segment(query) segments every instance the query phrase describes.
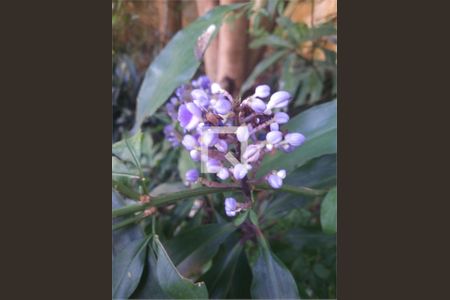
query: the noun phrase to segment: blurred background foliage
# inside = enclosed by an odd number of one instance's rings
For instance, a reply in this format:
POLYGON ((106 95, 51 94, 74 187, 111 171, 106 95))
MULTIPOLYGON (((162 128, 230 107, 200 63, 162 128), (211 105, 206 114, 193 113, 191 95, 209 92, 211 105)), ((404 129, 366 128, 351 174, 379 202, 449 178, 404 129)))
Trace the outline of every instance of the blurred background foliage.
MULTIPOLYGON (((337 73, 336 0, 257 0, 251 2, 250 9, 228 21, 205 53, 204 61, 195 74, 207 74, 210 78, 226 87, 233 95, 245 97, 259 84, 269 84, 273 90, 287 90, 295 97, 288 110, 292 117, 312 107, 317 107, 320 112, 335 108, 337 73)), ((233 0, 170 1, 166 0, 144 1, 112 0, 112 98, 113 114, 112 151, 113 187, 123 193, 113 192, 113 207, 118 208, 134 202, 143 191, 139 171, 129 149, 133 149, 144 176, 151 179, 146 186, 155 195, 183 190, 183 173, 194 166, 186 151, 171 146, 164 138, 163 127, 171 122, 165 111, 160 108, 143 122, 141 131, 126 143, 124 139, 135 124, 138 94, 150 64, 176 33, 186 27, 210 9, 220 5, 241 2, 233 0)), ((247 262, 255 263, 257 246, 252 240, 247 240, 244 248, 234 248, 240 233, 245 235, 245 227, 238 232, 227 231, 225 215, 221 205, 226 194, 194 198, 158 209, 157 231, 172 260, 182 275, 194 280, 205 280, 211 298, 250 298, 251 272, 247 262), (233 289, 220 287, 212 275, 219 266, 223 268, 221 280, 230 281, 233 289), (174 250, 187 243, 202 247, 179 253, 174 250)), ((336 231, 325 232, 321 220, 323 197, 310 197, 281 193, 260 192, 257 210, 260 226, 270 243, 273 252, 290 271, 296 282, 301 298, 320 299, 336 298, 336 231)), ((286 180, 288 184, 313 188, 330 188, 336 185, 336 150, 312 155, 300 165, 295 165, 286 180)), ((113 256, 115 249, 123 248, 123 236, 137 236, 141 234, 131 227, 114 232, 113 256)), ((320 130, 336 135, 336 128, 326 123, 320 130)), ((140 226, 146 234, 151 231, 151 222, 146 219, 140 226)), ((133 297, 145 296, 145 289, 139 285, 133 297)), ((151 276, 145 266, 143 276, 151 276)), ((306 125, 299 123, 294 128, 302 128, 306 125)))

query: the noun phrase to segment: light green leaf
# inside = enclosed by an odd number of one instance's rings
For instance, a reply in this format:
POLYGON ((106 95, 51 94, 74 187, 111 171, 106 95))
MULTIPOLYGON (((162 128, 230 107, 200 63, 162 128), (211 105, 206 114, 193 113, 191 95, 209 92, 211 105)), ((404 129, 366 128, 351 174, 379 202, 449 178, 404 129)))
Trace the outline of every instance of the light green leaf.
POLYGON ((280 151, 273 155, 265 158, 258 173, 258 176, 263 176, 272 170, 285 169, 288 173, 301 166, 312 159, 323 155, 336 153, 337 147, 337 99, 330 102, 315 106, 301 113, 289 121, 282 129, 287 129, 291 132, 301 132, 306 138, 304 144, 290 153, 285 153, 280 151))
POLYGON ((217 33, 226 15, 234 10, 242 7, 247 4, 238 4, 223 6, 218 6, 207 13, 176 34, 162 51, 155 59, 147 70, 145 77, 138 95, 136 117, 136 122, 133 131, 137 131, 145 118, 152 115, 168 98, 177 87, 191 79, 200 65, 201 61, 195 54, 198 39, 207 29, 211 25, 215 25, 216 28, 212 35, 204 41, 207 46, 217 33))
POLYGON ((265 71, 279 60, 286 54, 289 52, 286 50, 280 50, 282 51, 278 51, 273 54, 271 54, 256 65, 249 77, 247 79, 242 86, 240 92, 241 95, 252 86, 257 78, 265 71))
POLYGON ((337 226, 336 222, 337 218, 337 190, 335 186, 334 188, 329 191, 325 197, 321 205, 321 215, 320 217, 323 231, 326 233, 332 234, 337 232, 337 226))

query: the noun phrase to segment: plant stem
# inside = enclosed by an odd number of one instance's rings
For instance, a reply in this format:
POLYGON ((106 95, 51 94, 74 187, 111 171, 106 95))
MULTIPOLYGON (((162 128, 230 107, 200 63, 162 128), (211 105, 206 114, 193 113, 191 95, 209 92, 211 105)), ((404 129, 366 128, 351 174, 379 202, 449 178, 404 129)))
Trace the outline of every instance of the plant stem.
POLYGON ((116 217, 125 215, 130 214, 144 210, 150 206, 158 207, 159 206, 171 204, 177 201, 193 197, 223 192, 230 191, 234 191, 239 189, 235 187, 225 187, 227 188, 219 187, 209 188, 203 187, 193 189, 169 194, 153 197, 149 203, 133 205, 128 206, 113 210, 112 211, 112 217, 116 217))
POLYGON ((114 231, 127 226, 131 224, 137 223, 145 218, 145 216, 144 214, 140 214, 133 217, 127 219, 121 222, 117 223, 112 226, 112 230, 114 231))
MULTIPOLYGON (((279 190, 278 188, 279 191, 292 193, 307 196, 321 196, 326 194, 328 192, 325 190, 318 190, 305 187, 297 187, 284 184, 279 190)), ((260 184, 262 185, 256 185, 255 188, 261 190, 274 190, 270 186, 265 184, 260 184)))

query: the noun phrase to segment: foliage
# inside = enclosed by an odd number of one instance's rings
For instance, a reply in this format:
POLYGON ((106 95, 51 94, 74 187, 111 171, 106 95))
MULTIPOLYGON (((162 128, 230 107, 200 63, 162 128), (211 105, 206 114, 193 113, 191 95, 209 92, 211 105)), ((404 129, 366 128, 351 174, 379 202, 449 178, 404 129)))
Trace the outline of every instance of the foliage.
MULTIPOLYGON (((201 62, 195 54, 199 38, 212 22, 218 27, 224 22, 229 11, 245 11, 249 7, 241 5, 216 8, 176 35, 149 67, 142 88, 129 99, 139 96, 136 123, 132 137, 124 133, 132 127, 128 124, 121 132, 122 139, 112 145, 113 225, 112 263, 113 267, 112 290, 114 298, 156 299, 253 298, 336 298, 336 108, 335 92, 322 77, 320 89, 311 84, 317 74, 334 77, 335 54, 329 53, 319 43, 322 37, 335 34, 334 25, 327 24, 311 29, 282 17, 282 1, 269 1, 262 14, 269 17, 279 15, 274 31, 264 31, 256 22, 252 47, 268 46, 274 49, 255 69, 249 77, 243 90, 251 88, 261 75, 273 68, 279 70, 273 76, 278 87, 291 92, 295 99, 290 103, 291 120, 280 129, 301 132, 307 137, 304 145, 292 152, 265 157, 259 170, 262 175, 275 168, 284 168, 288 173, 283 186, 278 191, 262 183, 252 183, 252 207, 239 213, 233 218, 225 214, 224 199, 231 197, 241 198, 245 196, 241 186, 216 186, 184 185, 186 171, 194 167, 186 150, 172 146, 163 136, 163 128, 172 121, 160 106, 169 99, 177 86, 187 83, 195 74, 201 62), (325 61, 305 58, 298 47, 309 40, 330 58, 325 61)), ((129 73, 121 78, 133 78, 129 73)), ((131 84, 133 90, 139 85, 131 84)))

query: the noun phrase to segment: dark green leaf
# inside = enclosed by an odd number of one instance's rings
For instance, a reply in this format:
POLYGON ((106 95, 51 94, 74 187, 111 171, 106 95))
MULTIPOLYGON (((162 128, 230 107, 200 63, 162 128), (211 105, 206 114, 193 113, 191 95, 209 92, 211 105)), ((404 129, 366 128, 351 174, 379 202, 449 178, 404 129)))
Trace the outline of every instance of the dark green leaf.
POLYGON ((168 98, 177 87, 191 79, 195 73, 201 62, 196 56, 195 51, 198 39, 207 29, 211 25, 215 25, 216 28, 212 36, 203 42, 207 44, 212 40, 217 33, 223 21, 226 14, 236 9, 243 7, 244 4, 233 4, 235 5, 218 6, 207 13, 176 34, 162 51, 155 59, 147 70, 145 77, 138 95, 137 103, 136 120, 134 130, 138 129, 145 118, 152 115, 168 98))
POLYGON ((200 226, 188 231, 182 233, 167 242, 166 245, 170 255, 180 271, 185 276, 191 275, 194 273, 200 272, 204 264, 210 260, 216 253, 220 245, 236 228, 231 222, 226 224, 211 224, 200 226))
POLYGON ((161 289, 172 299, 208 299, 208 292, 204 283, 202 282, 195 284, 181 275, 173 264, 163 246, 156 235, 154 246, 156 247, 155 251, 157 255, 156 274, 161 289))
POLYGON ((272 253, 268 247, 259 245, 259 253, 255 263, 251 266, 253 277, 251 292, 252 298, 259 299, 281 299, 285 298, 294 299, 299 299, 298 289, 295 281, 292 275, 280 260, 272 253))
POLYGON ((315 106, 303 112, 291 119, 287 125, 282 129, 287 129, 291 132, 299 132, 305 135, 306 139, 305 143, 289 154, 284 153, 280 151, 274 155, 265 158, 258 173, 259 176, 263 176, 272 170, 286 169, 288 173, 303 165, 311 159, 327 154, 336 153, 337 118, 336 114, 337 100, 319 105, 315 106))
POLYGON ((243 249, 243 246, 238 239, 234 244, 234 246, 225 243, 220 249, 218 253, 213 260, 211 269, 204 275, 203 280, 205 281, 210 292, 210 298, 215 299, 224 299, 232 286, 232 282, 233 278, 236 274, 237 264, 243 249))
POLYGON ((112 281, 112 290, 113 298, 127 298, 131 295, 138 285, 140 279, 143 271, 147 247, 146 247, 149 240, 148 238, 146 239, 141 239, 133 241, 129 244, 113 258, 112 267, 113 272, 112 281))
POLYGON ((323 231, 326 233, 336 233, 337 229, 336 228, 337 203, 337 190, 335 186, 334 188, 330 190, 323 200, 321 207, 321 218, 320 216, 323 231))
MULTIPOLYGON (((130 243, 135 240, 141 239, 144 237, 142 229, 138 226, 129 226, 112 232, 112 248, 113 256, 117 255, 124 247, 130 243)), ((118 193, 113 190, 112 193, 112 209, 123 207, 126 205, 126 201, 118 193)), ((119 223, 125 220, 127 217, 120 217, 113 220, 113 224, 119 223)))
POLYGON ((208 292, 203 282, 199 283, 194 283, 182 276, 181 275, 173 264, 163 246, 160 242, 158 236, 153 236, 153 242, 148 245, 149 250, 146 267, 141 282, 132 297, 138 299, 208 299, 208 292))

